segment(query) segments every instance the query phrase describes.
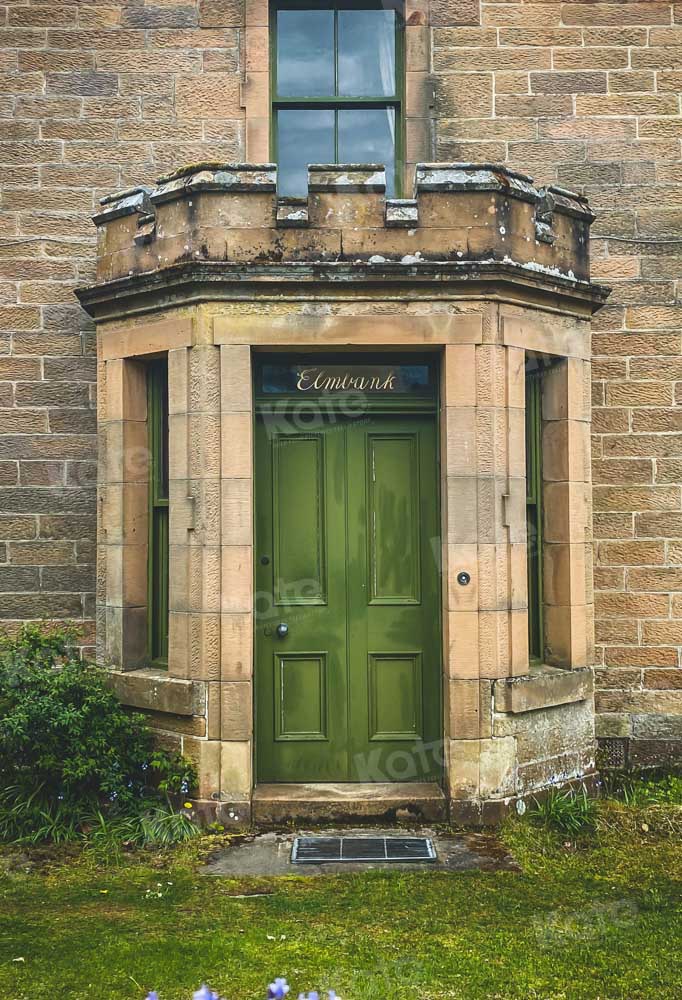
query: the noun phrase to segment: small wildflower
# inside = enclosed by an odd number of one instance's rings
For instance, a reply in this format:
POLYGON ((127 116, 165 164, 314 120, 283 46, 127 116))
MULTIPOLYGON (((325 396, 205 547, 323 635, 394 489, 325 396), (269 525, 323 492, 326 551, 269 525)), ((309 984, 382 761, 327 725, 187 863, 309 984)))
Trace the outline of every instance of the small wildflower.
POLYGON ((204 983, 201 988, 193 994, 193 1000, 220 1000, 219 996, 207 986, 204 983))
POLYGON ((268 995, 269 1000, 282 1000, 289 993, 290 989, 285 977, 277 977, 268 987, 268 995))
POLYGON ((149 992, 146 998, 146 1000, 159 1000, 159 996, 157 991, 154 990, 149 992))

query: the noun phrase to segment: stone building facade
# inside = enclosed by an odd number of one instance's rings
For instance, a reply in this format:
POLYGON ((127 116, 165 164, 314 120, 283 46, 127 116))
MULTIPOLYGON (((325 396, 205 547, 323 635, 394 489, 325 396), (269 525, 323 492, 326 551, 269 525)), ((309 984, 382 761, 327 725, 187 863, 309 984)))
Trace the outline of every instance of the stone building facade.
MULTIPOLYGON (((476 270, 471 304, 446 305, 415 287, 389 315, 413 315, 407 339, 390 340, 379 322, 357 342, 333 322, 338 308, 314 290, 305 315, 332 316, 300 342, 289 332, 281 344, 308 348, 326 335, 339 345, 430 345, 442 359, 441 401, 449 411, 447 367, 490 373, 500 352, 504 395, 484 403, 513 424, 512 352, 523 351, 567 359, 549 373, 566 399, 545 411, 546 433, 577 442, 588 417, 576 368, 592 359, 592 538, 574 536, 575 490, 568 487, 562 541, 569 546, 567 597, 546 604, 585 610, 580 653, 571 638, 539 681, 510 651, 514 627, 504 633, 508 659, 502 669, 487 652, 475 677, 446 674, 456 709, 447 724, 449 797, 475 812, 483 801, 503 802, 548 782, 592 770, 592 688, 581 672, 594 667, 596 733, 612 762, 648 766, 679 760, 682 735, 682 598, 682 425, 680 416, 682 205, 682 4, 654 2, 499 2, 405 0, 403 149, 408 197, 419 163, 499 163, 513 172, 488 171, 479 189, 470 170, 462 181, 420 179, 414 225, 391 227, 382 192, 355 178, 357 192, 329 175, 316 193, 339 218, 338 231, 377 230, 374 253, 358 238, 359 275, 371 256, 442 260, 442 245, 427 232, 428 198, 457 196, 463 217, 483 211, 481 197, 498 201, 492 217, 515 210, 508 246, 474 218, 482 243, 449 234, 449 244, 471 261, 496 260, 493 277, 476 270), (570 267, 587 264, 571 243, 562 261, 524 256, 513 235, 538 225, 587 225, 585 203, 545 197, 551 185, 585 194, 593 214, 590 273, 570 267), (559 270, 524 282, 523 293, 505 270, 504 258, 559 270), (514 171, 534 177, 533 193, 500 199, 500 176, 515 184, 514 171), (491 301, 514 285, 516 300, 507 315, 491 301), (593 308, 591 350, 569 350, 568 341, 587 343, 587 320, 593 308), (552 748, 532 778, 532 769, 540 742, 552 748), (579 284, 589 279, 613 287, 607 303, 598 288, 579 284), (594 581, 594 653, 589 640, 592 577, 594 581), (361 198, 361 220, 340 202, 361 198)), ((181 258, 197 233, 197 221, 170 206, 192 202, 191 172, 156 183, 187 163, 270 163, 270 5, 264 0, 213 0, 131 3, 0 4, 0 276, 1 378, 0 499, 0 613, 9 627, 24 619, 80 620, 85 652, 94 653, 97 484, 96 338, 93 321, 75 300, 74 289, 159 267, 158 241, 176 238, 168 259, 181 258), (148 184, 126 207, 102 197, 148 184), (102 237, 99 274, 92 216, 97 213, 102 237), (179 181, 182 197, 164 200, 157 193, 179 181)), ((146 308, 174 315, 140 319, 129 302, 115 306, 92 290, 83 301, 116 343, 100 375, 101 433, 137 434, 146 419, 133 359, 168 350, 180 388, 170 411, 176 425, 219 415, 237 423, 252 407, 215 359, 231 351, 237 371, 272 308, 212 304, 149 288, 146 308), (254 318, 247 337, 225 317, 241 311, 254 318)), ((205 796, 219 795, 243 812, 251 796, 250 701, 240 657, 195 678, 187 666, 155 679, 121 647, 136 636, 115 611, 129 605, 111 595, 127 581, 113 578, 110 559, 102 587, 101 655, 118 666, 120 692, 200 762, 205 796)), ((325 263, 342 253, 324 230, 310 198, 307 230, 262 223, 277 207, 268 168, 233 187, 223 178, 199 181, 244 205, 244 229, 267 228, 261 243, 245 240, 241 265, 279 248, 308 247, 308 263, 325 263)), ((481 613, 521 613, 508 577, 495 606, 444 607, 444 614, 474 615, 480 640, 481 613)), ((235 472, 187 453, 207 480, 249 482, 252 465, 235 472)), ((221 630, 184 636, 204 650, 202 663, 221 662, 221 630)), ((248 547, 252 536, 237 485, 234 494, 244 538, 227 535, 211 548, 248 547)), ((575 447, 558 483, 589 482, 575 447)), ((107 459, 100 481, 124 486, 128 473, 107 459)), ((372 286, 382 316, 392 279, 389 272, 372 286)), ((208 229, 234 226, 229 212, 217 224, 206 208, 208 229)), ((120 546, 112 519, 101 546, 120 546)), ((198 608, 210 616, 215 594, 203 593, 198 608)), ((216 245, 197 244, 201 257, 217 260, 216 245)), ((347 303, 340 316, 362 315, 366 307, 347 303)), ((253 611, 220 606, 217 615, 230 616, 253 611)), ((113 519, 111 493, 98 504, 113 519)), ((494 461, 519 460, 511 447, 494 461)), ((210 579, 202 562, 191 579, 210 579)), ((507 481, 523 477, 505 465, 507 481)))

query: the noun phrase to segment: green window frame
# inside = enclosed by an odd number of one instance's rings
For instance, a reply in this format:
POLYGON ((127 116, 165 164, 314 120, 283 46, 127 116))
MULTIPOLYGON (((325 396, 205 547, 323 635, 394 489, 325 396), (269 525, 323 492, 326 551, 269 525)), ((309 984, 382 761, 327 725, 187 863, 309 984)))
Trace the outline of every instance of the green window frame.
POLYGON ((536 369, 526 371, 525 386, 526 421, 526 516, 527 538, 528 609, 529 656, 532 663, 544 660, 544 607, 543 584, 543 483, 542 460, 542 372, 536 369))
MULTIPOLYGON (((275 163, 279 161, 278 138, 278 116, 282 111, 314 109, 334 111, 334 162, 339 164, 339 112, 345 110, 394 109, 394 170, 392 175, 387 166, 387 196, 400 197, 404 192, 404 158, 405 138, 404 105, 405 97, 404 48, 404 3, 399 0, 328 0, 318 3, 307 0, 270 0, 270 86, 271 92, 270 145, 275 163), (395 11, 395 89, 392 95, 378 94, 359 97, 346 97, 339 94, 339 12, 347 11, 389 10, 395 11), (277 76, 278 58, 278 17, 280 12, 293 10, 333 11, 334 15, 334 93, 323 96, 294 96, 280 93, 277 76)), ((288 191, 281 184, 279 194, 305 196, 306 191, 288 191)), ((355 156, 355 162, 367 162, 369 158, 355 156)))
POLYGON ((169 606, 169 466, 168 371, 167 358, 150 362, 147 371, 147 382, 149 461, 148 569, 148 653, 152 666, 167 668, 168 658, 169 606))

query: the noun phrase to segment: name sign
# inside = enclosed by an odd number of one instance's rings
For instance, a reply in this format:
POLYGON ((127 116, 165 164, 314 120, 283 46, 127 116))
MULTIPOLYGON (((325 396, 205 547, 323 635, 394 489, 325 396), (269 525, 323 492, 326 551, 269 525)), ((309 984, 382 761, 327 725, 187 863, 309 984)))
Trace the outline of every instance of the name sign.
POLYGON ((391 395, 432 395, 433 383, 431 369, 428 364, 407 364, 387 365, 383 364, 351 365, 334 364, 316 365, 307 362, 292 365, 264 364, 261 372, 261 391, 266 394, 283 394, 299 396, 314 395, 333 395, 345 393, 357 393, 391 395))

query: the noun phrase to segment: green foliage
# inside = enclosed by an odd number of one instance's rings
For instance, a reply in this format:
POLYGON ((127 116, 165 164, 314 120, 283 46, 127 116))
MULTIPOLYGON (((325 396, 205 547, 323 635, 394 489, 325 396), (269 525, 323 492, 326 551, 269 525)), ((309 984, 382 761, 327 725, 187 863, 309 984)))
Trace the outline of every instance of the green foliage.
POLYGON ((596 802, 588 797, 584 785, 578 792, 573 789, 562 791, 551 789, 545 799, 541 801, 536 800, 536 805, 529 813, 530 817, 550 829, 571 837, 593 831, 596 825, 597 809, 596 802))
POLYGON ((146 811, 137 814, 108 817, 98 810, 90 823, 86 822, 83 835, 86 846, 93 850, 96 856, 108 863, 121 861, 123 848, 144 847, 156 847, 163 848, 187 841, 199 836, 201 832, 186 812, 176 810, 168 804, 159 803, 146 811))
POLYGON ((79 659, 74 651, 73 629, 41 629, 26 624, 17 637, 0 639, 0 838, 35 841, 45 839, 61 842, 78 837, 86 818, 99 812, 110 817, 146 814, 151 800, 158 800, 162 794, 188 793, 195 780, 192 766, 178 755, 153 749, 153 736, 143 716, 125 711, 107 683, 105 671, 79 659))
POLYGON ((657 780, 647 779, 631 779, 623 782, 620 789, 620 794, 627 805, 641 807, 652 805, 682 805, 682 776, 670 775, 657 780))

